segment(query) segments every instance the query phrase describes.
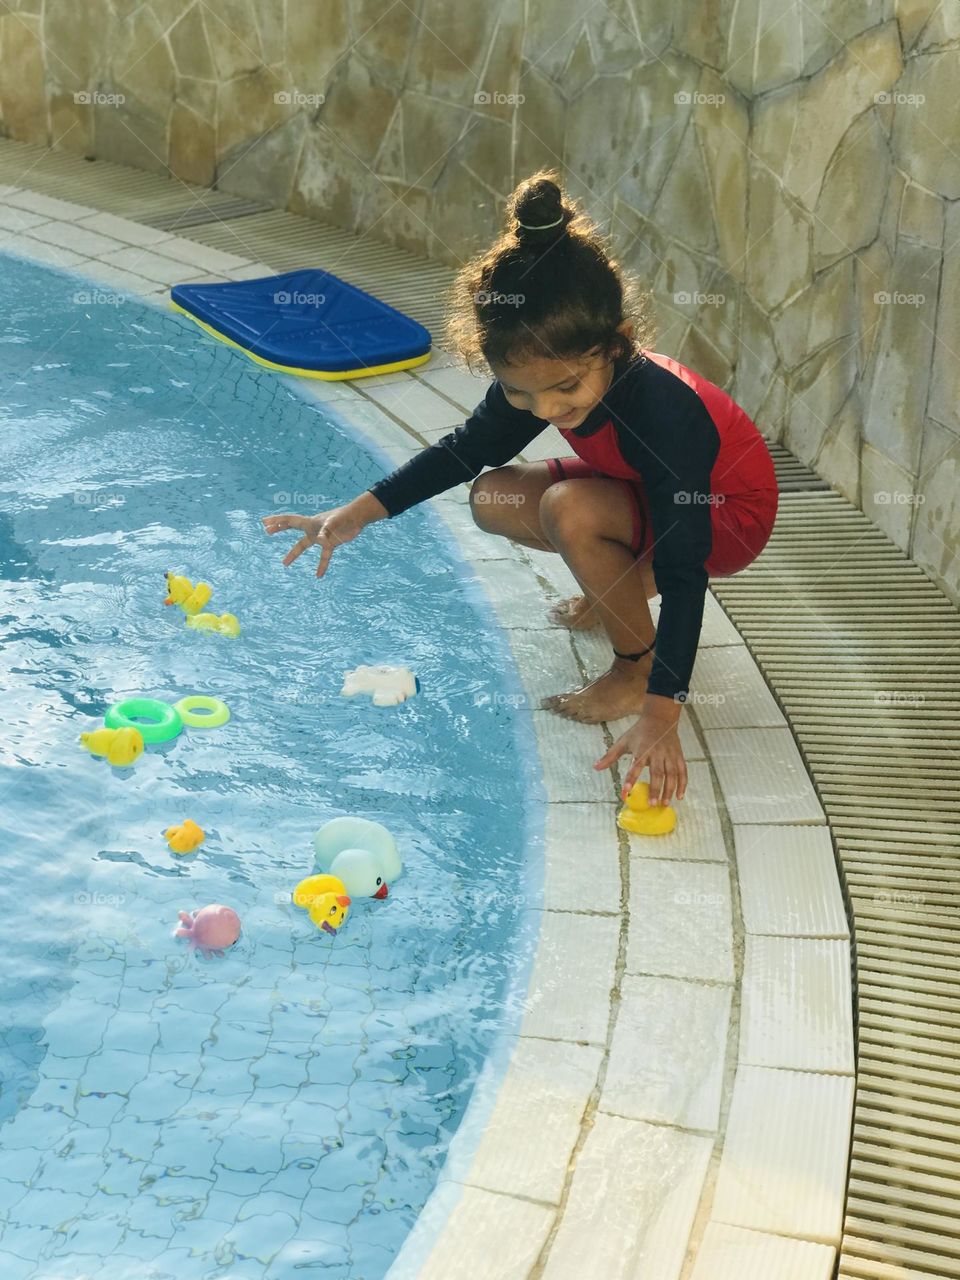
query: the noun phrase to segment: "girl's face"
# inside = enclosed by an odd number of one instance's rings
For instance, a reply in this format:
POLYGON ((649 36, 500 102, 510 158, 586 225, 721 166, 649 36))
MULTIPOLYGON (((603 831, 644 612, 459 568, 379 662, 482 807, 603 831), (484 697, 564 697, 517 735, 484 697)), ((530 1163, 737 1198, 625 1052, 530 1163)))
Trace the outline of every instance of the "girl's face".
POLYGON ((509 403, 566 430, 576 427, 598 403, 608 389, 613 375, 613 362, 594 354, 578 358, 557 359, 547 358, 531 358, 520 364, 500 365, 491 363, 491 369, 501 385, 509 403))

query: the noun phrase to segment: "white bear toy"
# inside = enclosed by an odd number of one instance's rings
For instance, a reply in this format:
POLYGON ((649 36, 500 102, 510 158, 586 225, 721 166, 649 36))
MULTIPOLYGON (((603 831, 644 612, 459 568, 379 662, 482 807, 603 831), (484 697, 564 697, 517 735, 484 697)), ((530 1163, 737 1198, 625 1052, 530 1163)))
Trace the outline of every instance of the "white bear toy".
POLYGON ((351 697, 360 694, 371 694, 373 705, 388 706, 398 704, 419 692, 419 681, 407 668, 380 665, 376 666, 361 666, 345 674, 341 695, 351 697))

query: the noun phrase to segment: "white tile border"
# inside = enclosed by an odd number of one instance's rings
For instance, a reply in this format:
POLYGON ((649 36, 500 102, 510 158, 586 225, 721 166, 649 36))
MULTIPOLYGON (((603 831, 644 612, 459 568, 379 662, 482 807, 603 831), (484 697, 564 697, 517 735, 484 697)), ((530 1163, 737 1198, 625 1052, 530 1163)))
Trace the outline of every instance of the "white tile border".
MULTIPOLYGON (((632 1275, 639 1258, 665 1279, 679 1275, 695 1218, 706 1227, 696 1280, 719 1249, 729 1267, 742 1256, 814 1257, 826 1267, 827 1252, 801 1240, 836 1241, 845 1185, 841 1157, 852 1114, 853 1077, 746 1064, 736 1078, 728 1136, 714 1134, 721 1066, 699 1047, 670 1043, 672 1066, 686 1065, 690 1080, 662 1080, 652 1059, 636 1082, 626 1068, 633 1046, 663 1043, 671 983, 716 1052, 729 1033, 730 1004, 735 1001, 734 935, 740 938, 739 901, 728 882, 734 857, 722 833, 707 762, 698 768, 702 833, 691 855, 674 836, 660 844, 617 832, 614 779, 588 770, 606 742, 601 728, 572 725, 535 709, 551 681, 565 686, 605 658, 603 636, 554 630, 544 617, 554 592, 571 589, 561 561, 476 535, 462 485, 433 504, 488 595, 513 649, 540 744, 547 794, 545 895, 521 1032, 484 1066, 440 1180, 390 1271, 390 1280, 439 1276, 519 1280, 537 1266, 548 1278, 578 1275, 597 1255, 582 1243, 610 1207, 609 1162, 625 1160, 624 1205, 610 1216, 608 1275, 632 1275), (807 1212, 773 1211, 765 1184, 752 1207, 742 1171, 770 1151, 767 1132, 751 1130, 753 1082, 774 1116, 782 1093, 816 1089, 836 1122, 829 1185, 807 1212), (672 936, 648 920, 630 939, 621 906, 629 883, 633 914, 644 917, 643 886, 657 884, 679 912, 675 925, 715 932, 692 971, 686 959, 650 949, 649 938, 672 936), (631 1216, 634 1192, 647 1186, 658 1192, 652 1211, 631 1216), (714 1189, 706 1169, 721 1149, 720 1180, 714 1189), (529 1127, 528 1159, 517 1155, 517 1132, 529 1127), (793 1246, 761 1234, 764 1228, 794 1237, 793 1246), (667 1154, 675 1182, 667 1188, 662 1175, 667 1154)), ((706 755, 714 767, 738 848, 750 848, 740 872, 754 959, 774 953, 785 973, 799 939, 831 956, 833 980, 813 977, 819 1010, 834 1029, 823 1059, 835 1071, 851 1070, 842 965, 847 936, 835 867, 819 841, 815 884, 831 895, 828 908, 802 890, 797 859, 811 841, 795 835, 826 820, 771 693, 732 623, 709 595, 700 650, 708 689, 733 676, 735 703, 706 703, 698 737, 685 716, 684 745, 690 761, 706 755), (775 870, 791 870, 788 903, 777 909, 775 870), (762 787, 745 785, 743 770, 764 761, 762 787), (777 844, 771 867, 760 861, 758 836, 777 844)), ((0 251, 64 269, 153 305, 167 306, 167 284, 213 271, 237 280, 270 272, 260 264, 95 209, 15 187, 0 191, 0 251)), ((443 352, 421 370, 352 383, 305 380, 296 384, 395 464, 462 418, 483 393, 443 352)), ((771 1041, 758 1012, 759 986, 742 1028, 748 1046, 771 1041)), ((763 1018, 777 1015, 769 995, 777 972, 765 974, 763 1018)), ((798 1149, 793 1177, 816 1153, 798 1149)))

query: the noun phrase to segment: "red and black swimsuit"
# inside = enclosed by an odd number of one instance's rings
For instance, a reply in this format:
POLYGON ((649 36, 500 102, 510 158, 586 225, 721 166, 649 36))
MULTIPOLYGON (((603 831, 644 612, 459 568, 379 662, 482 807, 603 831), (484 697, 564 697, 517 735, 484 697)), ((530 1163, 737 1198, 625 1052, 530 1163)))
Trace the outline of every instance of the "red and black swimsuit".
MULTIPOLYGON (((576 459, 556 458, 548 464, 555 479, 600 476, 623 479, 635 500, 634 554, 650 555, 661 602, 654 660, 647 688, 650 694, 686 698, 698 643, 708 576, 724 576, 740 571, 760 553, 771 533, 777 508, 777 482, 768 449, 754 422, 723 390, 670 357, 647 350, 615 361, 610 388, 578 427, 560 432, 576 459)), ((479 474, 485 466, 504 466, 552 424, 509 404, 499 382, 495 380, 467 422, 370 488, 391 516, 479 474)))

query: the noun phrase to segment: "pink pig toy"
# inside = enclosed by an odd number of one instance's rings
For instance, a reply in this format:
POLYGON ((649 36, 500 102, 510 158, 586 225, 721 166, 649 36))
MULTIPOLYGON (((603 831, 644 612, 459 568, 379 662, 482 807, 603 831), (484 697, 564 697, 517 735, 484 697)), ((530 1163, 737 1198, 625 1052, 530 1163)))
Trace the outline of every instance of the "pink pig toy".
POLYGON ((222 958, 224 949, 233 945, 240 936, 241 924, 238 915, 232 908, 219 904, 212 904, 195 911, 192 915, 183 911, 179 912, 181 927, 176 930, 175 937, 189 937, 191 949, 198 949, 206 956, 214 954, 222 958))

